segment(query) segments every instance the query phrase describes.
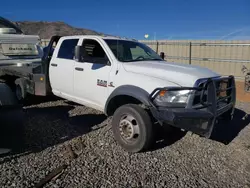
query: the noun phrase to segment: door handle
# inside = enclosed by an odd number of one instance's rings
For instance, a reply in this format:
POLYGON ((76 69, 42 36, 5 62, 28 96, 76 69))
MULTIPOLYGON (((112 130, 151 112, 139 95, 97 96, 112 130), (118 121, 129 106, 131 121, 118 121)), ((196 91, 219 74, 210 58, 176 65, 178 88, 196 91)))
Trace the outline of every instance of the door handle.
POLYGON ((57 64, 52 63, 51 66, 57 67, 57 64))
POLYGON ((84 69, 79 67, 76 67, 75 70, 80 71, 84 71, 84 69))

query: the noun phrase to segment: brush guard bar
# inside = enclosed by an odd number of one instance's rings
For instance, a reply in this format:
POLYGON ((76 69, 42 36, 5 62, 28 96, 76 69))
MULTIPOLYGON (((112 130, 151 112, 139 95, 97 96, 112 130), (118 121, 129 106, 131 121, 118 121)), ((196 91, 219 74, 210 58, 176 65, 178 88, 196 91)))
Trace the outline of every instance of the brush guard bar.
POLYGON ((153 115, 159 122, 163 124, 165 123, 185 130, 190 131, 202 136, 210 137, 216 121, 216 119, 226 113, 230 113, 228 114, 233 116, 236 97, 235 81, 234 76, 230 76, 226 77, 220 77, 198 80, 194 87, 176 87, 170 88, 166 87, 162 88, 156 88, 149 96, 149 100, 151 105, 150 109, 153 115), (164 106, 157 106, 154 102, 155 97, 163 90, 168 91, 192 90, 185 108, 164 106), (193 102, 198 101, 198 104, 193 102))

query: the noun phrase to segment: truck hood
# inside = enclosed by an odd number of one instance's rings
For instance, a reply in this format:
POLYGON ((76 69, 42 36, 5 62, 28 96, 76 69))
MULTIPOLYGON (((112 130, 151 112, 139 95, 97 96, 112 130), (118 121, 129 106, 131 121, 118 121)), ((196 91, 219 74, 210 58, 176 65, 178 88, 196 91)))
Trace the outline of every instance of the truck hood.
POLYGON ((177 63, 171 63, 164 61, 137 61, 139 62, 135 62, 123 63, 124 69, 129 72, 132 72, 137 74, 141 74, 161 79, 174 83, 181 86, 189 87, 193 87, 195 83, 198 79, 205 78, 216 77, 220 76, 220 75, 206 68, 201 67, 192 65, 177 63))

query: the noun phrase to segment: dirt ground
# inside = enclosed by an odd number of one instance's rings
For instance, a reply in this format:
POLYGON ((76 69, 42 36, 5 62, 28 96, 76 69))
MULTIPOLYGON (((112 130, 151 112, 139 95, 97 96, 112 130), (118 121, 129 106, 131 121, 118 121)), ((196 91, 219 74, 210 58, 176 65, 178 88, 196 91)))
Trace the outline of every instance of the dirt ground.
POLYGON ((250 102, 250 91, 248 92, 246 92, 245 87, 245 82, 243 81, 236 81, 236 88, 237 94, 236 96, 238 101, 245 102, 250 102))
POLYGON ((110 125, 111 118, 107 118, 99 112, 92 109, 62 100, 55 100, 53 101, 43 101, 36 104, 30 104, 25 107, 25 144, 23 150, 15 154, 0 157, 0 187, 33 187, 57 168, 61 166, 65 168, 59 176, 47 182, 43 187, 65 187, 70 188, 75 187, 146 187, 150 188, 155 187, 243 187, 250 187, 250 118, 246 117, 246 114, 250 114, 250 103, 238 102, 234 120, 230 123, 226 123, 222 122, 216 126, 214 133, 210 139, 203 138, 190 133, 179 132, 175 134, 163 131, 163 135, 162 140, 158 142, 152 150, 142 153, 130 154, 123 150, 114 140, 110 125))

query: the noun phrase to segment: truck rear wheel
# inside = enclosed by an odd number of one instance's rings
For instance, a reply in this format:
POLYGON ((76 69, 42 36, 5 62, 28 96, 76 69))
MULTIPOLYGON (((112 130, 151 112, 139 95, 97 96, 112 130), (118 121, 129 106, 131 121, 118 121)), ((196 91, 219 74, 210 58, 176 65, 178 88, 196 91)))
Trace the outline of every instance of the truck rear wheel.
POLYGON ((134 153, 149 149, 152 145, 154 140, 153 129, 152 122, 148 113, 141 107, 137 105, 133 104, 127 104, 120 107, 115 111, 112 122, 112 128, 114 135, 115 139, 123 148, 129 152, 133 152, 134 153))
POLYGON ((12 90, 11 89, 8 85, 4 83, 0 83, 0 106, 4 106, 7 105, 5 106, 15 105, 17 104, 17 100, 12 90))

